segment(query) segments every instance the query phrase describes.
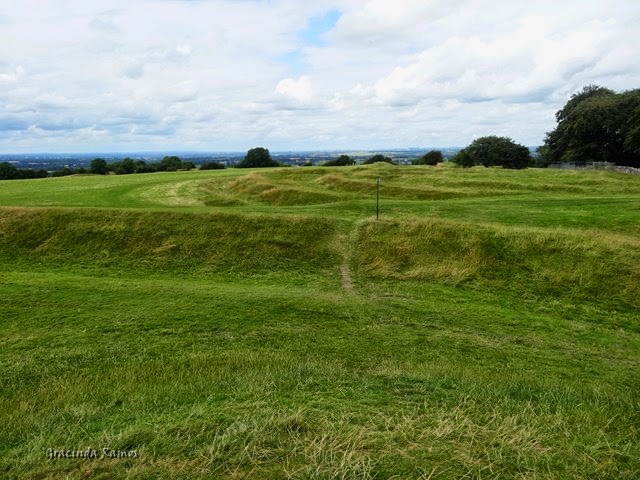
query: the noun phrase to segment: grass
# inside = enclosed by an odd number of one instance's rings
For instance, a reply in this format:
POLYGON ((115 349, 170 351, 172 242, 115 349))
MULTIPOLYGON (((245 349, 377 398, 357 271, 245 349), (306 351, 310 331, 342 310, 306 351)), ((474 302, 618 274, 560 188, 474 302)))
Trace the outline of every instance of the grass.
POLYGON ((637 478, 640 474, 640 325, 638 321, 640 282, 640 181, 637 177, 598 172, 397 167, 375 165, 366 167, 237 170, 98 177, 89 176, 0 183, 0 325, 0 476, 15 479, 92 478, 303 478, 637 478), (47 448, 137 451, 137 459, 48 459, 47 448), (380 221, 374 220, 375 177, 382 177, 380 221))

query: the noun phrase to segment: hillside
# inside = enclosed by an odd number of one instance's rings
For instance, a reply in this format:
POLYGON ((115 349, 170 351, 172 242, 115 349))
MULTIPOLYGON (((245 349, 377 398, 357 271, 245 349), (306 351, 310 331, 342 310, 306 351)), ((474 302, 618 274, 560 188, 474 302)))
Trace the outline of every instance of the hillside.
POLYGON ((398 167, 379 164, 363 167, 203 171, 121 176, 79 176, 0 183, 0 259, 2 263, 2 387, 0 397, 0 470, 9 478, 443 478, 543 477, 548 478, 636 478, 640 470, 638 390, 640 386, 640 177, 618 173, 437 167, 398 167), (47 459, 47 449, 136 451, 136 459, 47 459), (381 178, 381 217, 375 219, 375 178, 381 178))

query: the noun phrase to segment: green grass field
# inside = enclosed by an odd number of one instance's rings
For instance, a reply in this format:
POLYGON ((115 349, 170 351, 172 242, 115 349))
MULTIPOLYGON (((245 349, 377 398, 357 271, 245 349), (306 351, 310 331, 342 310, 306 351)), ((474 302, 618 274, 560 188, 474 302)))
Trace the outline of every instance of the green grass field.
POLYGON ((378 164, 366 167, 321 167, 183 172, 122 176, 80 176, 0 183, 0 477, 12 479, 211 479, 269 479, 640 478, 640 177, 615 173, 439 167, 396 167, 378 164), (104 450, 133 453, 136 458, 49 458, 49 451, 104 450), (375 217, 375 177, 382 177, 379 221, 375 217))

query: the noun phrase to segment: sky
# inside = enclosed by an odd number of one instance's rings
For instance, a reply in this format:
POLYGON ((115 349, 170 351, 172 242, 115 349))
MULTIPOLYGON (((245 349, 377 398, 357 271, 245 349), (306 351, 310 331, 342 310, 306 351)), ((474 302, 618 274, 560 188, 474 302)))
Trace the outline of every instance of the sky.
POLYGON ((506 136, 527 146, 539 145, 555 126, 554 114, 579 89, 593 83, 619 91, 640 88, 640 2, 625 0, 594 1, 408 0, 0 0, 0 153, 161 151, 165 150, 244 151, 259 145, 273 150, 339 150, 463 146, 484 135, 506 136))

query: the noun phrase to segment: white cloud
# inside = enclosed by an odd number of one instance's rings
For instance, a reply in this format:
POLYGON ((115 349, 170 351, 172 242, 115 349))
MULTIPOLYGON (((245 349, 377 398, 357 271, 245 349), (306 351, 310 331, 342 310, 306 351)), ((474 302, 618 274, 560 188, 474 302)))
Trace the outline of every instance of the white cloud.
POLYGON ((277 94, 302 102, 309 101, 312 97, 312 91, 311 82, 308 76, 302 76, 297 79, 289 78, 280 81, 277 85, 275 91, 277 94))
POLYGON ((387 76, 377 81, 373 89, 373 94, 384 103, 401 106, 414 104, 429 98, 454 98, 471 101, 490 100, 500 98, 516 101, 545 101, 546 94, 558 84, 570 81, 576 76, 597 62, 604 54, 602 46, 607 37, 606 30, 599 22, 592 22, 580 29, 555 35, 553 39, 540 38, 537 42, 532 42, 532 33, 545 31, 531 28, 537 23, 523 25, 506 37, 499 37, 485 40, 479 37, 452 37, 436 47, 421 52, 414 61, 405 66, 398 66, 387 76))
POLYGON ((144 63, 139 60, 132 60, 125 65, 122 71, 123 75, 131 79, 136 79, 141 78, 144 74, 144 63))
POLYGON ((179 2, 167 0, 112 0, 48 2, 24 0, 4 6, 0 23, 0 43, 12 46, 0 52, 0 151, 53 149, 67 150, 183 148, 239 149, 263 143, 271 149, 306 148, 373 148, 401 146, 466 145, 476 134, 504 134, 529 145, 541 142, 545 132, 554 127, 553 113, 579 88, 593 82, 618 90, 640 87, 640 64, 634 61, 640 52, 640 4, 621 0, 513 2, 497 0, 309 0, 179 2), (310 21, 333 9, 343 13, 332 30, 322 35, 322 44, 305 44, 303 33, 310 21))
POLYGON ((90 20, 89 27, 98 31, 102 32, 111 33, 116 33, 120 31, 115 24, 109 18, 105 18, 101 17, 96 17, 90 20))
POLYGON ((448 15, 464 2, 460 0, 439 1, 425 0, 397 0, 393 2, 386 0, 372 0, 367 2, 363 2, 356 8, 352 9, 342 16, 335 29, 329 37, 335 40, 352 41, 368 47, 387 47, 390 42, 398 41, 403 42, 408 38, 425 38, 431 28, 431 24, 448 15))
POLYGON ((20 80, 25 74, 25 68, 19 65, 5 72, 0 71, 0 82, 9 83, 14 83, 20 80))

